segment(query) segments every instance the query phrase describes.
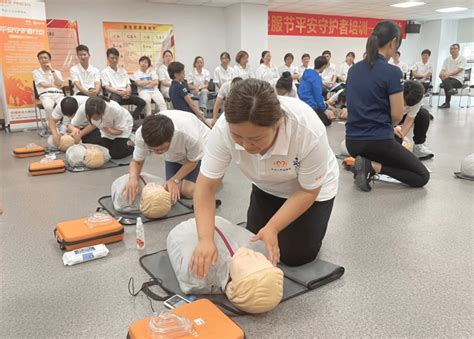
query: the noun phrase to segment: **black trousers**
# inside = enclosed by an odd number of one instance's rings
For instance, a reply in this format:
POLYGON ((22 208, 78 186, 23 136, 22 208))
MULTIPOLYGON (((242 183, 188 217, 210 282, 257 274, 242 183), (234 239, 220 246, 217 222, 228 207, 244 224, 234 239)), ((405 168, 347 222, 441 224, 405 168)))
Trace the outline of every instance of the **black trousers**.
POLYGON ((132 113, 134 120, 138 120, 146 105, 146 103, 143 99, 136 95, 130 95, 129 99, 124 99, 118 95, 114 93, 110 94, 110 99, 115 101, 121 105, 135 105, 136 107, 134 111, 132 113))
POLYGON ((315 108, 317 109, 314 109, 318 116, 325 126, 327 126, 331 125, 332 122, 325 113, 325 111, 324 110, 320 108, 315 108))
POLYGON ((101 135, 100 130, 96 128, 93 131, 86 135, 82 136, 81 140, 82 140, 83 143, 94 144, 98 145, 102 145, 102 139, 101 135))
MULTIPOLYGON (((297 266, 305 264, 314 260, 319 252, 327 227, 333 207, 334 198, 328 201, 316 202, 296 220, 279 233, 278 238, 278 242, 280 250, 280 259, 285 265, 292 266, 297 266)), ((274 196, 263 191, 253 184, 252 189, 250 203, 247 213, 247 229, 253 233, 257 234, 260 229, 264 227, 267 223, 286 201, 287 199, 274 196)))
POLYGON ((450 93, 449 95, 449 91, 455 88, 462 88, 462 84, 459 80, 454 78, 449 77, 444 80, 442 80, 442 86, 440 87, 444 88, 446 99, 446 103, 450 105, 451 95, 450 93))
POLYGON ((106 147, 109 151, 110 155, 112 159, 121 159, 126 157, 132 154, 134 149, 134 147, 133 146, 129 146, 127 143, 129 139, 127 138, 116 138, 114 139, 102 138, 102 146, 106 147))
MULTIPOLYGON (((416 116, 414 121, 413 134, 413 139, 415 144, 423 144, 426 140, 426 135, 429 128, 430 120, 430 115, 429 111, 425 108, 421 107, 416 116)), ((406 114, 401 121, 399 125, 403 124, 406 118, 406 114)))
POLYGON ((381 174, 385 174, 402 182, 412 187, 422 187, 429 181, 430 175, 426 167, 422 164, 420 160, 398 142, 394 139, 380 140, 356 140, 346 139, 346 145, 349 152, 352 157, 361 156, 375 162, 382 164, 381 174))

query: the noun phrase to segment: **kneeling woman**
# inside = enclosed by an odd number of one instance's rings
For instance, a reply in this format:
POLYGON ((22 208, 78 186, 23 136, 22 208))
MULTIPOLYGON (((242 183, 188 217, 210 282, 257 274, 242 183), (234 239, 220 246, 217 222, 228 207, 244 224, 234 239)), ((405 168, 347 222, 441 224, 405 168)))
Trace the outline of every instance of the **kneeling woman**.
POLYGON ((210 133, 194 194, 194 207, 199 238, 189 269, 199 277, 204 277, 218 256, 214 240, 214 221, 215 215, 214 196, 232 160, 253 183, 250 204, 247 214, 247 229, 256 234, 254 241, 263 240, 268 251, 270 260, 275 266, 280 260, 287 265, 296 266, 310 262, 316 258, 325 235, 337 190, 339 174, 335 156, 329 146, 324 125, 309 106, 295 98, 277 97, 271 85, 265 81, 250 79, 241 82, 234 87, 227 98, 225 116, 219 119, 210 133))
POLYGON ((104 97, 92 97, 86 100, 84 109, 78 111, 71 122, 72 127, 70 128, 73 135, 80 133, 80 135, 85 135, 97 128, 101 131, 102 139, 102 145, 108 149, 112 159, 120 159, 128 156, 132 154, 134 149, 133 144, 129 138, 132 133, 133 121, 133 117, 126 109, 122 107, 116 102, 104 97), (81 130, 77 127, 87 125, 87 126, 81 130))

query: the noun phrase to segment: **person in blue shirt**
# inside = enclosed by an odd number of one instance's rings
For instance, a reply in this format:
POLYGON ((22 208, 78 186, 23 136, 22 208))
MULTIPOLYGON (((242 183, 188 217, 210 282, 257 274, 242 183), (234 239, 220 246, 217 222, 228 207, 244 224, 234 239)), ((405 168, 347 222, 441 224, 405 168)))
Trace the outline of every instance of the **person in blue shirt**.
POLYGON ((179 62, 173 62, 168 65, 168 72, 170 77, 172 81, 169 91, 169 96, 174 109, 177 110, 186 111, 195 114, 197 117, 199 119, 207 125, 207 123, 204 114, 193 101, 191 98, 191 95, 188 90, 183 84, 185 78, 185 74, 184 65, 179 62))
POLYGON ((314 62, 314 69, 307 69, 305 71, 300 79, 300 84, 298 90, 298 97, 312 108, 313 108, 325 126, 329 126, 331 124, 331 120, 327 116, 325 112, 327 108, 322 95, 322 89, 323 85, 320 73, 322 73, 327 66, 328 60, 323 56, 318 56, 314 62))
POLYGON ((391 21, 382 21, 376 25, 366 44, 366 58, 349 69, 346 90, 348 113, 348 119, 346 125, 346 145, 349 152, 355 159, 355 183, 363 191, 371 191, 370 180, 375 173, 384 174, 396 179, 412 187, 423 187, 429 180, 429 172, 419 159, 394 139, 399 131, 393 128, 402 120, 404 104, 402 71, 397 67, 387 62, 398 49, 401 43, 401 31, 398 25, 391 21))

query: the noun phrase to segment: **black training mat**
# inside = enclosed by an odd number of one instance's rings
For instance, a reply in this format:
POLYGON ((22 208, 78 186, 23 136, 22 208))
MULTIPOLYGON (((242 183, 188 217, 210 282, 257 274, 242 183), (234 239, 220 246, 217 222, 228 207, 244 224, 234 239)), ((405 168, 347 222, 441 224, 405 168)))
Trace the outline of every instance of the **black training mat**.
POLYGON ((111 196, 104 196, 99 199, 98 202, 109 214, 118 220, 121 224, 125 226, 130 225, 135 225, 138 217, 141 217, 143 223, 175 217, 193 213, 192 199, 182 199, 177 202, 172 208, 169 214, 163 218, 155 219, 150 219, 146 217, 140 213, 122 213, 115 210, 111 196))
POLYGON ((454 172, 454 174, 457 178, 462 179, 473 181, 474 181, 474 177, 472 177, 464 175, 460 172, 454 172))
MULTIPOLYGON (((288 267, 284 265, 279 265, 285 275, 283 297, 282 302, 315 289, 340 278, 344 274, 345 268, 322 260, 316 259, 315 261, 298 267, 288 267)), ((167 250, 163 250, 140 257, 140 263, 143 269, 153 278, 161 282, 161 286, 168 294, 178 294, 186 296, 181 290, 168 256, 167 250)), ((200 295, 195 297, 203 298, 207 298, 223 308, 223 311, 227 313, 242 314, 243 312, 236 309, 223 293, 217 295, 200 295)))
POLYGON ((81 172, 98 170, 105 169, 113 168, 122 166, 124 165, 117 164, 111 160, 106 163, 102 167, 94 169, 87 168, 86 166, 73 167, 66 163, 66 170, 73 173, 77 173, 81 172))

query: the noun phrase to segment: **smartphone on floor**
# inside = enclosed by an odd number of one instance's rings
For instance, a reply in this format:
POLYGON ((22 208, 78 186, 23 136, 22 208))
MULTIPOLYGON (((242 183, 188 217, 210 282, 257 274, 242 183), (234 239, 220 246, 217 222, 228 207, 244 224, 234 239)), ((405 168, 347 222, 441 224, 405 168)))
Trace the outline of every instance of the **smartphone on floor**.
POLYGON ((164 305, 169 309, 174 309, 180 306, 190 303, 191 301, 181 296, 176 294, 177 295, 174 295, 168 299, 164 301, 164 305))

